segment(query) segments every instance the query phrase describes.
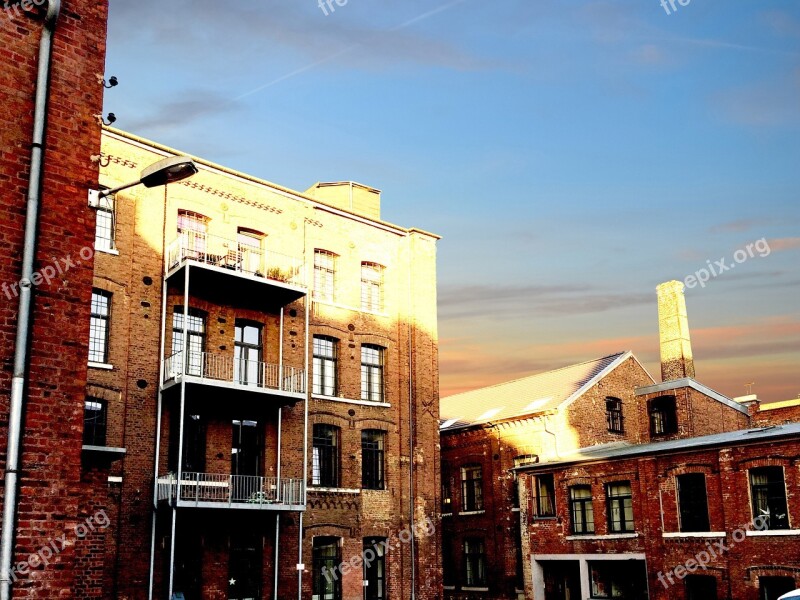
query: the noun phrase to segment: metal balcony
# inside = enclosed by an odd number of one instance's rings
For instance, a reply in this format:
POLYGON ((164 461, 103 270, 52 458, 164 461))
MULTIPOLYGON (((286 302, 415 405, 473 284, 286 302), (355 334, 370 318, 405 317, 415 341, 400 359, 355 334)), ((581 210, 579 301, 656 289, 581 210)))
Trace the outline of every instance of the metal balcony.
POLYGON ((171 473, 158 478, 158 500, 180 508, 188 507, 249 510, 303 510, 303 481, 299 479, 237 475, 184 472, 179 487, 176 473, 171 473))
POLYGON ((222 237, 200 232, 183 232, 168 245, 166 253, 166 271, 168 279, 175 279, 178 284, 185 275, 185 266, 190 265, 199 268, 191 270, 192 289, 201 293, 220 296, 231 301, 265 300, 283 306, 307 294, 305 266, 303 259, 222 237))
POLYGON ((205 352, 188 352, 188 361, 184 356, 184 351, 179 351, 164 360, 164 389, 171 387, 183 379, 188 383, 207 385, 248 392, 257 392, 269 394, 278 394, 296 400, 301 400, 305 398, 306 383, 305 370, 291 366, 271 364, 259 361, 238 359, 231 355, 224 355, 205 352))

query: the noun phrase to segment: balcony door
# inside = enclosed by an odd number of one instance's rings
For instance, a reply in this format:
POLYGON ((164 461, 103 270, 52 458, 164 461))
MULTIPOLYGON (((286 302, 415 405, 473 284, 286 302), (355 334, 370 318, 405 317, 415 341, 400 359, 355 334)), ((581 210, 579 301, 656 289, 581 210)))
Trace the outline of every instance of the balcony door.
POLYGON ((261 370, 263 350, 262 345, 263 326, 259 324, 245 321, 237 320, 235 326, 234 365, 234 381, 239 384, 255 386, 259 386, 263 384, 261 370))
POLYGON ((177 227, 185 257, 205 262, 206 258, 208 218, 203 215, 191 211, 181 210, 178 215, 177 227))
POLYGON ((262 598, 263 544, 260 535, 252 532, 239 530, 232 533, 229 560, 228 583, 229 588, 228 595, 228 600, 257 600, 262 598))
MULTIPOLYGON (((188 353, 183 359, 186 375, 203 377, 203 355, 205 350, 206 328, 205 314, 190 308, 187 321, 188 353)), ((184 350, 183 328, 184 310, 182 306, 175 306, 173 313, 172 350, 173 355, 184 350)), ((179 361, 171 366, 173 370, 178 370, 179 361)))
POLYGON ((241 419, 232 421, 231 467, 232 483, 232 501, 237 502, 259 501, 259 494, 264 492, 261 487, 261 482, 258 478, 261 474, 261 460, 263 443, 262 436, 263 423, 257 421, 241 419))
POLYGON ((262 247, 263 235, 257 232, 241 228, 239 228, 237 238, 238 250, 240 257, 240 269, 247 273, 254 274, 265 275, 263 268, 263 251, 262 247))

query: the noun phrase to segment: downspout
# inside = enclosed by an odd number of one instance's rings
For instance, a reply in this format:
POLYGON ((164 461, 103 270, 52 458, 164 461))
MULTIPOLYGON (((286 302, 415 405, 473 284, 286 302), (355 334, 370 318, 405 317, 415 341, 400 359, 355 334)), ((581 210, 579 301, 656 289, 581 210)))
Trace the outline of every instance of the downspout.
POLYGON ((16 525, 16 507, 18 492, 18 474, 20 462, 21 430, 26 387, 27 387, 32 300, 32 279, 37 242, 38 222, 43 174, 45 133, 47 122, 47 108, 49 96, 53 39, 61 7, 61 0, 49 0, 40 44, 35 99, 34 124, 31 147, 31 162, 28 191, 18 315, 9 414, 7 456, 4 477, 4 498, 2 540, 0 547, 0 600, 9 600, 11 596, 11 586, 10 571, 12 566, 16 525))
POLYGON ((410 237, 408 237, 408 306, 408 366, 409 370, 408 389, 409 417, 409 449, 410 453, 409 486, 409 527, 411 532, 410 541, 411 569, 411 600, 416 600, 417 583, 416 564, 415 513, 414 473, 415 463, 415 426, 413 378, 414 374, 413 347, 414 320, 415 314, 413 307, 412 280, 412 266, 413 250, 410 237))

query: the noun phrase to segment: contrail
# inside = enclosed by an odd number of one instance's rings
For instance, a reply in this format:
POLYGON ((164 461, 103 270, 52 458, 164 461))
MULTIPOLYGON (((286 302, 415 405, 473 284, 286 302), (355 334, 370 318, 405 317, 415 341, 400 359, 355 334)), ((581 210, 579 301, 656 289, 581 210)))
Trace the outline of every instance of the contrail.
MULTIPOLYGON (((363 43, 355 43, 321 59, 299 68, 273 80, 250 90, 234 98, 233 101, 238 101, 310 70, 318 66, 331 61, 363 45, 363 43)), ((468 0, 451 0, 451 1, 438 7, 413 18, 385 31, 396 31, 404 29, 414 24, 450 9, 468 0)))

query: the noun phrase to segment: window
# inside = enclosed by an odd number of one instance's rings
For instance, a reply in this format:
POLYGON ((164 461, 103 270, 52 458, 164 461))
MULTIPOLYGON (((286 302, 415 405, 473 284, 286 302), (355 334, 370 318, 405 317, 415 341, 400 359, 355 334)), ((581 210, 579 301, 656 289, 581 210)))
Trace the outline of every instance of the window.
POLYGON ((384 349, 378 346, 366 345, 362 345, 361 350, 361 400, 375 402, 384 402, 384 349))
POLYGON ((486 585, 486 566, 484 540, 478 538, 468 538, 464 540, 464 585, 467 587, 482 587, 486 585))
POLYGON ((765 529, 776 530, 789 528, 786 493, 783 468, 778 466, 776 467, 763 467, 751 469, 750 473, 751 495, 753 518, 765 521, 766 525, 765 529))
POLYGON ((335 273, 336 255, 328 251, 316 249, 314 256, 314 297, 320 300, 332 302, 334 300, 335 282, 335 273))
POLYGON ((341 575, 338 571, 338 566, 341 562, 341 556, 339 538, 327 537, 314 537, 313 542, 312 559, 313 563, 312 568, 312 600, 341 600, 342 596, 341 583, 341 575))
POLYGON ((482 477, 482 469, 480 465, 468 465, 461 468, 462 490, 462 512, 466 512, 483 510, 482 477))
POLYGON ((705 475, 701 473, 679 475, 676 479, 679 503, 680 525, 680 532, 705 532, 710 531, 709 517, 705 479, 705 475))
POLYGON ((324 424, 315 424, 313 430, 312 482, 314 486, 335 488, 339 486, 339 443, 340 431, 338 427, 324 424))
POLYGON ((384 267, 375 263, 366 262, 362 262, 361 267, 361 308, 366 311, 379 312, 383 310, 383 275, 384 267))
POLYGON ((631 599, 648 598, 647 574, 644 561, 633 560, 619 561, 600 561, 588 562, 591 587, 589 597, 593 599, 631 599))
POLYGON ((335 338, 323 336, 314 336, 313 341, 313 394, 329 396, 336 396, 338 392, 338 383, 337 379, 338 367, 338 342, 335 338))
POLYGON ((441 477, 441 512, 444 514, 453 514, 452 493, 452 482, 450 472, 450 467, 443 462, 442 464, 441 477))
POLYGON ((100 199, 96 214, 95 243, 95 250, 110 251, 115 249, 115 227, 116 223, 115 206, 115 200, 113 194, 100 199))
POLYGON ((385 490, 384 471, 385 432, 378 430, 364 430, 362 433, 362 488, 376 490, 385 490))
POLYGON ((236 319, 235 325, 234 354, 234 382, 244 385, 257 386, 269 383, 272 387, 277 387, 278 381, 262 382, 262 325, 260 324, 236 319))
POLYGON ((616 433, 624 433, 622 409, 622 401, 618 398, 608 397, 606 400, 607 427, 609 432, 616 433))
POLYGON ((678 432, 676 412, 676 402, 674 396, 662 396, 651 400, 649 413, 650 419, 650 431, 652 436, 667 435, 678 432))
POLYGON ((570 501, 572 524, 572 533, 577 535, 584 534, 591 534, 595 532, 591 486, 587 485, 578 485, 570 488, 570 501))
POLYGON ((717 600, 717 581, 716 577, 707 575, 688 575, 685 580, 686 600, 717 600))
POLYGON ((610 533, 625 533, 634 531, 634 524, 632 506, 632 500, 630 482, 624 481, 607 484, 606 490, 608 517, 608 529, 610 533))
MULTIPOLYGON (((182 467, 182 472, 205 472, 206 446, 206 419, 200 414, 186 413, 184 420, 183 445, 182 458, 183 462, 182 467)), ((170 433, 168 453, 168 463, 170 471, 176 472, 178 468, 178 444, 180 437, 179 427, 180 423, 180 418, 172 418, 170 422, 170 433)))
POLYGON ((365 538, 363 543, 364 569, 364 586, 365 584, 364 597, 365 600, 385 600, 387 596, 386 591, 386 567, 385 560, 386 538, 365 538), (374 560, 368 561, 367 559, 374 553, 374 560))
POLYGON ((254 274, 264 275, 262 261, 263 254, 262 247, 263 234, 239 227, 237 235, 237 241, 239 257, 239 266, 243 272, 254 274))
POLYGON ((177 229, 181 242, 183 257, 202 261, 206 260, 208 218, 198 213, 185 210, 179 210, 178 215, 177 229))
POLYGON ((88 398, 85 400, 84 419, 84 424, 83 445, 106 446, 107 418, 107 401, 94 398, 88 398))
POLYGON ((782 595, 795 590, 795 583, 793 577, 785 576, 761 576, 758 578, 759 584, 759 600, 778 600, 782 595))
MULTIPOLYGON (((204 313, 190 307, 186 324, 188 341, 188 353, 183 360, 187 375, 204 376, 203 368, 206 334, 206 321, 204 313)), ((183 321, 184 311, 183 306, 176 306, 173 311, 172 350, 173 355, 184 351, 183 333, 184 325, 183 321)))
POLYGON ((453 541, 444 539, 442 545, 443 549, 442 558, 442 582, 444 586, 450 587, 455 586, 457 569, 454 550, 451 545, 453 541))
POLYGON ((536 476, 532 480, 533 486, 533 507, 534 517, 539 518, 555 517, 554 478, 552 474, 536 476))
POLYGON ((89 361, 97 363, 108 363, 109 356, 108 351, 110 320, 111 293, 93 288, 91 304, 90 334, 89 341, 89 361))

